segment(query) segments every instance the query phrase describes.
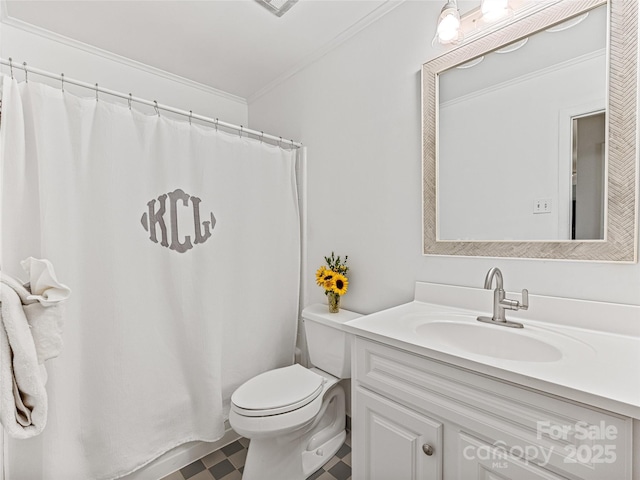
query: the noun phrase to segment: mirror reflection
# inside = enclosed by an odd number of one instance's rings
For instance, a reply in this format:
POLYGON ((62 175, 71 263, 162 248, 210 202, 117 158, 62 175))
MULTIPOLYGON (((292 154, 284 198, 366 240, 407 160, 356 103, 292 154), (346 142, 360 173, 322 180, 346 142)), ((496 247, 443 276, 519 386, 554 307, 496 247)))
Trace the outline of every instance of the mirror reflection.
POLYGON ((605 136, 606 120, 605 111, 584 115, 572 118, 572 171, 571 175, 572 183, 571 206, 571 240, 577 240, 600 239, 604 238, 604 206, 605 184, 605 136))
POLYGON ((437 169, 437 239, 442 240, 579 240, 604 238, 606 164, 607 8, 602 6, 585 14, 515 42, 438 74, 437 169))

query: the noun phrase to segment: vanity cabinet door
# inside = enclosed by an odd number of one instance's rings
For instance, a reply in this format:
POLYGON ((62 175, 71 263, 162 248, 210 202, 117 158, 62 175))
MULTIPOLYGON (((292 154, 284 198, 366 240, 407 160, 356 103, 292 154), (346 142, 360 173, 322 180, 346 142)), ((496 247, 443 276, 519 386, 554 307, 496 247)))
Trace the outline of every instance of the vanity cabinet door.
POLYGON ((356 387, 354 401, 355 409, 359 413, 353 417, 354 425, 352 430, 353 458, 353 480, 442 480, 442 443, 443 427, 441 423, 360 387, 356 387))

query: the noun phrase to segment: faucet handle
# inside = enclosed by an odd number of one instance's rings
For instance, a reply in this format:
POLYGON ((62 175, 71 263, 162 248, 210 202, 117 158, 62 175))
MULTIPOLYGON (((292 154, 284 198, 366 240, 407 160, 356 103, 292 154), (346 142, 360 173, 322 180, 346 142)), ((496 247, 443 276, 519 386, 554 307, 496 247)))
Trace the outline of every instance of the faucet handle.
POLYGON ((528 290, 523 288, 522 293, 522 301, 520 305, 520 309, 527 310, 529 306, 529 301, 528 290))
POLYGON ((527 310, 529 306, 528 299, 528 290, 523 288, 522 293, 522 302, 506 298, 503 299, 499 302, 502 307, 509 310, 527 310))

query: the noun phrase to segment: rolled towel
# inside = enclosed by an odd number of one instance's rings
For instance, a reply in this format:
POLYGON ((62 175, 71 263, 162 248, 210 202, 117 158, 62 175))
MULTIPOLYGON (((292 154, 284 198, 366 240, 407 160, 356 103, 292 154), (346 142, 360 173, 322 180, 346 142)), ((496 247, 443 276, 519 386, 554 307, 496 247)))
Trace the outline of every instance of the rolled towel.
POLYGON ((25 300, 36 300, 42 305, 46 307, 55 305, 69 297, 71 291, 68 287, 57 280, 53 267, 50 261, 45 259, 37 259, 29 257, 21 262, 21 265, 29 277, 29 282, 27 286, 31 293, 25 300))

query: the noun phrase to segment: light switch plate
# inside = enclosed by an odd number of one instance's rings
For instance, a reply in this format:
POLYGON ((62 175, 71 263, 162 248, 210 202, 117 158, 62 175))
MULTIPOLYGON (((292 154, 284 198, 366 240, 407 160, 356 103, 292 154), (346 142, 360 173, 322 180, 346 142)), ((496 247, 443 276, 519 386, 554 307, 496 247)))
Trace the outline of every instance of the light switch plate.
POLYGON ((552 199, 548 198, 544 198, 542 199, 538 199, 534 200, 533 209, 533 214, 551 213, 552 209, 552 199))

